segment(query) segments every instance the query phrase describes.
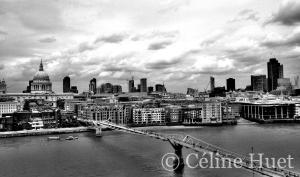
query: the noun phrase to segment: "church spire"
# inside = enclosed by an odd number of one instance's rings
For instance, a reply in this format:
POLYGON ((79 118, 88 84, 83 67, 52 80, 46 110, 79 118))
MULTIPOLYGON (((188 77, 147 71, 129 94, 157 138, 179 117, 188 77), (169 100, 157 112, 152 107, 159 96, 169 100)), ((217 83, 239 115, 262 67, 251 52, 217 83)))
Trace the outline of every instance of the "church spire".
POLYGON ((43 67, 42 58, 41 60, 39 68, 39 71, 44 71, 43 67))

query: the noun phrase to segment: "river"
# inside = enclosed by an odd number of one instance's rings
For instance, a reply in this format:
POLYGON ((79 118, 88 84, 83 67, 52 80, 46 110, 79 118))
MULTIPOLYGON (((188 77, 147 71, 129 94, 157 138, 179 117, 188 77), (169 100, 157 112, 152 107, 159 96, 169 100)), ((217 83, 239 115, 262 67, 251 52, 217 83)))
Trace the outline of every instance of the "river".
MULTIPOLYGON (((161 159, 164 154, 174 151, 169 143, 139 135, 128 134, 114 131, 104 131, 102 137, 95 137, 93 133, 85 133, 71 134, 79 137, 79 140, 68 141, 64 140, 58 141, 48 141, 47 136, 23 137, 0 139, 0 176, 3 177, 155 177, 179 177, 183 176, 190 177, 245 177, 252 176, 252 173, 241 169, 202 169, 200 168, 192 169, 185 167, 182 173, 169 172, 163 169, 161 163, 161 159)), ((244 125, 213 127, 157 129, 155 131, 168 134, 188 134, 211 143, 241 154, 248 154, 253 146, 256 153, 264 153, 269 157, 286 157, 290 155, 295 159, 291 162, 296 171, 300 171, 300 125, 284 124, 267 125, 251 124, 242 124, 244 125)), ((185 158, 191 151, 183 148, 183 154, 185 158)), ((68 133, 60 136, 65 137, 69 136, 68 133)))

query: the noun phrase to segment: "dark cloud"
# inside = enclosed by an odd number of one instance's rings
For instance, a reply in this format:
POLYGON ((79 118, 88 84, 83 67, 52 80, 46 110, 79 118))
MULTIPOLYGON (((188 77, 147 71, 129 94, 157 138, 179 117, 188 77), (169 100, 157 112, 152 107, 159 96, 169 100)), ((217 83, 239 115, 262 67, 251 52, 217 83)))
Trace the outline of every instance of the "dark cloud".
POLYGON ((56 38, 52 36, 53 37, 49 37, 41 38, 39 41, 39 42, 44 43, 52 43, 56 41, 56 38))
POLYGON ((156 70, 165 69, 173 66, 178 64, 179 62, 180 64, 181 59, 179 58, 175 58, 175 59, 168 61, 162 60, 155 62, 151 62, 146 65, 146 66, 148 69, 152 69, 156 70))
POLYGON ((290 26, 293 25, 299 24, 300 20, 300 1, 295 0, 293 1, 289 1, 286 3, 280 6, 280 7, 277 12, 274 13, 271 19, 266 23, 277 23, 290 26))
POLYGON ((111 43, 119 43, 126 39, 128 37, 127 34, 115 34, 108 36, 103 36, 98 38, 93 42, 96 43, 100 42, 111 43))
POLYGON ((146 63, 146 68, 149 69, 159 70, 163 69, 167 69, 175 66, 179 64, 184 61, 187 61, 192 56, 194 56, 200 53, 201 50, 197 49, 192 49, 185 52, 184 52, 178 56, 175 57, 170 60, 159 60, 154 62, 150 62, 146 63))
POLYGON ((163 49, 172 44, 172 42, 170 41, 161 41, 163 42, 158 42, 150 44, 148 48, 148 50, 158 50, 163 49))

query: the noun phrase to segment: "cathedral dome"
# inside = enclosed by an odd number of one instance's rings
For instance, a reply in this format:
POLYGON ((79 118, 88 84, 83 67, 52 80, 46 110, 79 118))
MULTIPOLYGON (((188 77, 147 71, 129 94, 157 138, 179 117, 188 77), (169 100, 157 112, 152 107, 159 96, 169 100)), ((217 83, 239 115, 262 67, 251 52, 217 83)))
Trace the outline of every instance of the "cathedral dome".
POLYGON ((36 72, 33 78, 33 80, 44 81, 50 81, 49 75, 44 71, 40 71, 36 72))
POLYGON ((50 81, 50 79, 49 75, 45 72, 43 68, 43 64, 42 61, 41 61, 39 69, 40 70, 36 72, 33 78, 34 81, 50 81))

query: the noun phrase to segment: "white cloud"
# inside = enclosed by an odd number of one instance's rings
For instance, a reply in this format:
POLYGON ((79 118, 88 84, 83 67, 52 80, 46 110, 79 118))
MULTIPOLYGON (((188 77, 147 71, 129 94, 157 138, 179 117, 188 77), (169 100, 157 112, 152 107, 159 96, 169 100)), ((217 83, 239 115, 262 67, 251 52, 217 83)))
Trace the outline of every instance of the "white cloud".
MULTIPOLYGON (((291 45, 288 50, 276 49, 279 57, 293 58, 297 57, 298 51, 296 39, 299 27, 291 25, 286 28, 281 26, 271 25, 265 26, 262 22, 267 20, 269 15, 275 13, 281 1, 273 0, 265 0, 259 4, 254 0, 240 0, 233 3, 232 0, 217 0, 205 1, 191 0, 187 1, 173 0, 156 1, 144 0, 125 0, 109 1, 105 0, 77 1, 55 1, 48 3, 35 0, 11 1, 4 0, 0 8, 0 61, 1 71, 9 82, 13 83, 19 80, 26 82, 31 78, 38 67, 39 59, 44 58, 45 68, 50 74, 51 79, 58 84, 65 75, 70 75, 81 91, 88 88, 87 81, 93 77, 97 77, 101 82, 118 81, 124 86, 132 74, 137 77, 147 77, 150 83, 166 81, 175 89, 184 91, 187 86, 193 87, 199 80, 204 81, 211 75, 216 75, 225 81, 225 77, 240 76, 242 86, 249 84, 245 78, 254 73, 264 72, 265 64, 270 53, 275 49, 263 44, 270 41, 283 42, 288 35, 291 45), (17 71, 11 72, 15 67, 19 67, 17 71)), ((285 67, 293 68, 291 62, 286 62, 285 67)), ((22 91, 26 85, 21 88, 17 88, 12 91, 22 91)), ((288 69, 292 73, 296 73, 296 70, 288 69)))

